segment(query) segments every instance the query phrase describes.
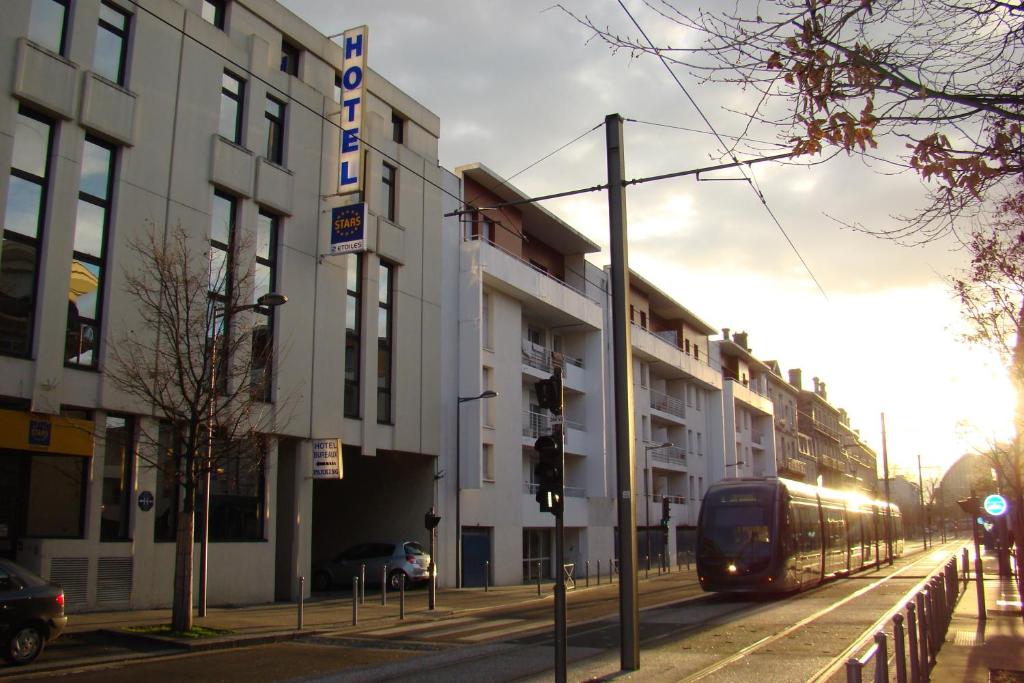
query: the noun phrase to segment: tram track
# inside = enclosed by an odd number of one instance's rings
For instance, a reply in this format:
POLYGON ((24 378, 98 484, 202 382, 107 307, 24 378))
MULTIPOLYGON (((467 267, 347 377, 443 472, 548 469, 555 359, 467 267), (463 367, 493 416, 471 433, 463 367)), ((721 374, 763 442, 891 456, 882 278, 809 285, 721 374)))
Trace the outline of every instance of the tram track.
MULTIPOLYGON (((766 636, 715 662, 695 672, 688 674, 680 680, 688 683, 703 680, 743 660, 775 643, 791 637, 797 632, 813 625, 824 617, 832 614, 869 593, 897 579, 916 579, 915 589, 931 573, 910 575, 904 575, 924 562, 934 562, 934 552, 915 559, 905 566, 875 580, 836 602, 816 611, 779 632, 766 636)), ((865 630, 854 642, 812 676, 809 681, 821 682, 827 680, 842 664, 865 634, 871 633, 890 616, 891 609, 865 630)), ((809 596, 838 585, 834 581, 803 594, 809 596)), ((958 544, 949 544, 951 556, 958 544)), ((897 605, 902 604, 902 599, 897 601, 897 605)))

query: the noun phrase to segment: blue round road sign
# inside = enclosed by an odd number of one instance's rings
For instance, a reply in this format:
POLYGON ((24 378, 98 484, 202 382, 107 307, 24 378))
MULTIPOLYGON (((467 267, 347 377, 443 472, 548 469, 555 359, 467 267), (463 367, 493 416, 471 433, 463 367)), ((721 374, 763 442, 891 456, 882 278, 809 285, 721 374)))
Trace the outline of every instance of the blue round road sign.
POLYGON ((148 511, 152 509, 154 504, 154 497, 152 493, 148 491, 142 491, 138 496, 138 507, 143 511, 148 511))
POLYGON ((1002 496, 998 494, 991 494, 984 499, 983 507, 986 513, 993 516, 998 516, 1005 513, 1007 506, 1006 499, 1002 496))

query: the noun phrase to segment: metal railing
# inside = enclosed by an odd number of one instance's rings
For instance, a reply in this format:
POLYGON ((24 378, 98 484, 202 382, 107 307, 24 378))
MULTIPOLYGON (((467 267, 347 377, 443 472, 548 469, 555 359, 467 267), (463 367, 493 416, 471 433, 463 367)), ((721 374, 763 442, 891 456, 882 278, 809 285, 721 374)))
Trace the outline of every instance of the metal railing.
POLYGON ((487 246, 496 250, 521 263, 527 267, 584 297, 596 303, 600 303, 596 296, 592 296, 541 268, 531 263, 526 259, 503 248, 479 235, 465 235, 465 241, 479 241, 487 246))
POLYGON ((657 503, 663 500, 667 500, 673 504, 685 504, 687 499, 683 496, 670 494, 653 494, 652 498, 653 502, 657 503))
POLYGON ((685 418, 685 403, 683 399, 674 397, 651 389, 650 394, 650 407, 660 411, 674 415, 681 418, 685 418))
MULTIPOLYGON (((927 681, 936 661, 936 656, 943 643, 956 604, 966 586, 960 582, 955 554, 942 568, 920 584, 920 588, 910 594, 907 601, 891 618, 893 634, 893 661, 896 683, 927 681)), ((875 682, 889 681, 889 638, 883 629, 871 636, 872 645, 859 657, 850 657, 845 664, 847 683, 862 683, 865 668, 873 665, 872 675, 875 682)), ((860 650, 867 641, 861 641, 851 648, 852 653, 860 650)))
MULTIPOLYGON (((523 436, 535 438, 545 434, 550 434, 551 430, 551 420, 550 415, 527 410, 523 412, 523 436)), ((566 429, 572 429, 585 432, 586 428, 582 422, 566 419, 563 421, 566 429)))
POLYGON ((576 358, 534 343, 524 339, 521 346, 522 364, 550 374, 556 366, 563 368, 567 365, 572 365, 580 368, 584 367, 582 359, 576 358))
POLYGON ((674 446, 661 446, 663 447, 650 449, 648 456, 651 460, 661 462, 686 466, 686 450, 680 447, 674 446))
MULTIPOLYGON (((575 498, 584 498, 587 496, 585 487, 565 486, 564 488, 566 497, 575 498)), ((524 493, 535 495, 539 490, 539 484, 532 482, 524 482, 524 493)))

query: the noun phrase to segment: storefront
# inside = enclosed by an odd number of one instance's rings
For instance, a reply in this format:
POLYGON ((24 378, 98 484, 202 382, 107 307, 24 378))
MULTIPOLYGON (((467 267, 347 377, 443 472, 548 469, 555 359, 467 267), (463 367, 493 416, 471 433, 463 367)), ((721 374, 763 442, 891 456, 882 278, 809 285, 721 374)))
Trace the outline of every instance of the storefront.
POLYGON ((82 538, 84 534, 85 502, 93 439, 93 422, 84 414, 54 416, 13 410, 0 410, 0 556, 29 564, 29 558, 24 557, 24 538, 82 538))

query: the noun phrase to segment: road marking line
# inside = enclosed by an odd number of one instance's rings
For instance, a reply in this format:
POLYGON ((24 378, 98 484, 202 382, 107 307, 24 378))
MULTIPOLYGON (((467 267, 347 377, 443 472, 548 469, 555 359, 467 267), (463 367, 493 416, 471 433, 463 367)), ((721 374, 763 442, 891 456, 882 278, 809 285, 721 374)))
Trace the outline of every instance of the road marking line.
POLYGON ((360 636, 371 635, 391 635, 391 634, 412 632, 422 630, 427 630, 441 623, 446 625, 459 624, 464 624, 468 622, 479 622, 481 618, 474 616, 468 616, 451 619, 447 619, 442 622, 436 622, 409 624, 386 628, 373 630, 359 633, 360 636))

